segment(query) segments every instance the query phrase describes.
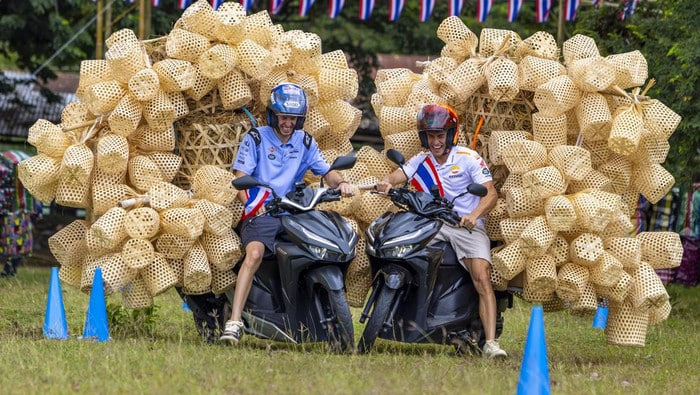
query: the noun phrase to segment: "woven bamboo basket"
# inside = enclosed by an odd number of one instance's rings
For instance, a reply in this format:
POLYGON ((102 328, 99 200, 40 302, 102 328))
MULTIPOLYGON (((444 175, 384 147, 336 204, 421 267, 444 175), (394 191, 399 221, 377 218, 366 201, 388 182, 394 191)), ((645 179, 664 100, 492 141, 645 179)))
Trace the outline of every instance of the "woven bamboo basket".
POLYGON ((599 172, 610 180, 612 191, 617 194, 623 194, 629 187, 631 178, 632 166, 629 160, 622 156, 614 155, 611 159, 601 165, 598 169, 599 172))
POLYGON ((417 111, 412 110, 401 107, 383 106, 379 113, 379 125, 380 133, 385 140, 389 135, 414 129, 416 126, 416 119, 417 111))
POLYGON ((547 254, 545 254, 540 257, 530 260, 526 263, 525 274, 527 287, 537 293, 551 294, 557 289, 557 277, 555 261, 553 257, 547 254))
POLYGON ((196 240, 168 233, 161 233, 157 240, 155 245, 156 251, 168 259, 182 259, 192 246, 196 240))
POLYGON ((566 189, 566 182, 560 172, 553 166, 544 166, 524 173, 522 178, 523 188, 528 189, 529 193, 542 199, 544 199, 564 193, 566 189))
POLYGON ((219 236, 209 233, 204 233, 200 239, 201 245, 206 254, 211 267, 214 267, 221 271, 232 270, 235 265, 243 256, 244 252, 240 239, 233 229, 229 229, 223 236, 219 236))
POLYGON ((532 217, 524 217, 518 218, 506 217, 498 224, 500 229, 500 233, 503 237, 506 244, 511 244, 517 240, 533 219, 532 217))
POLYGON ((604 247, 601 238, 594 234, 588 233, 583 233, 572 241, 570 245, 570 257, 573 262, 587 268, 593 267, 604 252, 604 247))
POLYGON ((681 116, 676 113, 664 104, 656 99, 652 99, 649 104, 644 105, 643 110, 644 126, 646 130, 659 137, 667 140, 674 132, 681 120, 681 116))
POLYGON ((61 205, 69 207, 87 208, 89 204, 91 180, 94 163, 94 157, 92 151, 86 146, 82 144, 77 144, 69 147, 64 155, 61 165, 62 168, 56 192, 56 202, 61 205))
POLYGON ((138 42, 123 41, 117 42, 108 49, 105 53, 105 58, 109 64, 111 75, 115 80, 123 84, 127 84, 132 76, 139 71, 147 67, 147 55, 143 46, 138 42))
POLYGON ((183 287, 184 265, 184 258, 174 259, 170 259, 166 258, 168 264, 170 268, 174 274, 177 279, 177 283, 173 286, 179 287, 183 287))
POLYGON ((140 274, 135 276, 131 283, 125 286, 122 292, 122 302, 125 307, 135 309, 149 307, 153 305, 153 299, 149 292, 145 282, 140 274))
POLYGON ((37 148, 37 152, 45 154, 51 157, 61 158, 66 150, 72 144, 67 134, 63 132, 61 127, 43 119, 39 119, 29 128, 27 142, 37 148))
POLYGON ((224 236, 232 228, 233 222, 233 212, 224 206, 205 200, 201 200, 196 203, 194 207, 200 210, 203 214, 205 218, 204 228, 204 232, 210 233, 219 236, 224 236))
POLYGON ((667 156, 670 149, 670 145, 668 141, 664 139, 646 131, 643 131, 638 149, 636 153, 628 158, 637 164, 642 165, 649 163, 656 163, 660 164, 665 162, 667 156))
POLYGON ((511 173, 522 174, 545 165, 547 158, 547 150, 543 145, 537 142, 528 140, 516 140, 507 145, 501 153, 502 160, 511 173))
POLYGON ((178 278, 163 255, 159 253, 155 253, 153 262, 149 265, 140 271, 143 280, 151 296, 156 296, 164 292, 178 283, 178 278))
POLYGON ((160 87, 160 82, 157 73, 151 68, 147 68, 141 70, 133 75, 128 82, 129 93, 140 102, 147 101, 154 97, 160 87))
POLYGON ((128 163, 128 169, 129 181, 139 192, 145 192, 155 185, 165 180, 164 179, 159 168, 152 160, 145 156, 138 155, 131 158, 128 163))
POLYGON ((137 129, 128 139, 135 149, 145 152, 154 151, 172 151, 175 147, 175 134, 171 124, 162 129, 156 129, 152 128, 147 125, 141 125, 137 129))
MULTIPOLYGON (((503 183, 500 185, 499 194, 501 197, 505 197, 509 190, 513 188, 523 188, 522 176, 521 174, 509 173, 503 183)), ((505 168, 505 166, 498 166, 492 169, 492 174, 496 173, 497 168, 505 168)))
POLYGON ((550 302, 556 298, 556 294, 553 292, 537 292, 528 282, 524 282, 523 289, 522 298, 528 302, 533 303, 545 303, 550 302))
POLYGON ((488 214, 486 218, 485 225, 485 229, 488 236, 490 240, 504 240, 500 225, 508 216, 506 202, 504 198, 499 198, 495 206, 488 214))
POLYGON ((588 283, 589 273, 586 268, 573 263, 567 263, 560 268, 557 277, 557 287, 556 292, 557 296, 563 300, 574 302, 579 299, 580 295, 583 294, 588 283))
POLYGON ((641 240, 637 238, 627 237, 611 237, 604 240, 605 250, 609 253, 614 256, 622 263, 624 268, 631 271, 636 270, 641 260, 642 256, 641 240))
POLYGON ((552 230, 557 232, 562 231, 568 231, 572 229, 577 220, 577 215, 574 207, 570 200, 564 196, 555 196, 548 198, 545 202, 544 209, 548 225, 552 230))
POLYGON ((604 251, 603 252, 597 263, 589 268, 590 276, 590 281, 597 286, 607 287, 611 287, 618 283, 622 276, 623 270, 623 264, 612 255, 604 251))
POLYGON ((589 281, 586 285, 582 293, 576 301, 571 304, 571 311, 576 314, 581 315, 592 315, 597 309, 598 303, 598 299, 594 287, 589 281))
POLYGON ((640 144, 643 128, 643 120, 640 114, 630 109, 622 109, 618 108, 614 115, 610 132, 608 139, 608 145, 609 149, 618 154, 628 156, 636 152, 640 144))
POLYGON ((630 52, 610 55, 605 58, 615 71, 616 75, 613 83, 623 89, 642 86, 648 80, 648 66, 646 60, 639 50, 635 50, 630 52))
POLYGON ((451 57, 443 56, 431 61, 423 70, 423 75, 427 77, 431 83, 439 85, 446 82, 449 74, 461 63, 451 57))
POLYGON ((403 106, 409 94, 414 83, 419 77, 407 69, 401 69, 406 71, 405 72, 394 76, 377 84, 377 93, 381 95, 385 104, 389 106, 403 106))
POLYGON ((91 112, 95 115, 105 115, 112 111, 116 106, 126 91, 117 81, 102 81, 89 86, 86 90, 84 103, 85 101, 90 107, 91 112))
POLYGON ((51 252, 61 266, 81 266, 87 251, 87 247, 85 241, 85 234, 88 228, 88 222, 81 220, 76 220, 49 237, 48 242, 51 252))
POLYGON ((632 175, 632 183, 641 194, 653 204, 655 204, 665 196, 675 183, 674 177, 665 169, 661 165, 653 163, 646 166, 639 166, 634 169, 632 175))
POLYGON ((559 49, 557 45, 556 40, 551 34, 543 31, 538 31, 518 44, 515 51, 515 57, 521 59, 526 56, 533 56, 546 59, 555 60, 559 58, 559 49))
POLYGON ((544 213, 544 201, 536 196, 532 195, 529 191, 521 187, 515 187, 508 190, 506 194, 506 202, 508 214, 512 218, 517 218, 540 215, 544 213))
POLYGON ((448 75, 446 82, 439 87, 439 94, 449 102, 447 103, 457 105, 463 103, 485 83, 485 77, 481 69, 481 61, 471 57, 463 62, 448 75))
POLYGON ((484 73, 490 96, 497 101, 508 101, 513 100, 520 91, 518 75, 518 65, 513 61, 506 58, 500 57, 487 64, 484 73))
POLYGON ((216 25, 214 32, 214 36, 227 43, 232 44, 236 44, 242 40, 244 36, 244 21, 246 17, 246 11, 240 4, 233 2, 229 2, 223 4, 217 9, 215 13, 219 22, 216 25))
POLYGON ((586 58, 596 58, 600 57, 600 53, 593 38, 579 34, 577 34, 563 43, 562 51, 564 59, 566 65, 571 65, 574 61, 586 58))
POLYGON ((533 134, 535 141, 543 145, 548 151, 554 148, 554 147, 567 144, 567 116, 564 114, 554 117, 547 117, 538 112, 532 114, 533 134))
POLYGON ((494 165, 504 165, 502 154, 503 152, 510 143, 514 141, 531 140, 533 136, 529 133, 521 130, 515 130, 511 131, 505 130, 496 130, 492 131, 488 140, 488 154, 489 164, 494 165))
MULTIPOLYGON (((142 108, 141 104, 133 94, 126 93, 119 101, 108 117, 108 122, 110 129, 114 134, 126 137, 133 133, 137 129, 142 117, 142 108)), ((150 100, 155 96, 155 92, 154 95, 147 100, 150 100)))
POLYGON ((232 270, 220 270, 213 266, 211 268, 211 291, 215 294, 220 294, 224 293, 235 286, 237 278, 237 274, 232 270))
POLYGON ((102 269, 102 274, 106 295, 121 291, 123 287, 130 283, 137 274, 137 271, 127 266, 123 260, 120 253, 104 255, 96 260, 96 265, 102 269))
POLYGON ((663 306, 650 308, 649 311, 649 320, 648 325, 655 325, 660 323, 666 320, 670 314, 672 308, 670 302, 671 301, 666 301, 663 306))
POLYGON ((615 79, 615 72, 612 66, 604 59, 600 57, 590 57, 577 60, 568 65, 568 72, 574 82, 579 89, 586 92, 598 92, 603 91, 612 85, 615 79))
POLYGON ((77 101, 67 104, 64 108, 61 114, 61 121, 62 127, 71 128, 87 122, 88 121, 94 119, 94 116, 90 113, 89 106, 82 102, 77 101))
POLYGON ((526 258, 521 249, 519 240, 508 245, 504 248, 492 255, 492 263, 495 268, 504 279, 510 280, 525 269, 526 262, 526 258))
POLYGON ((188 293, 195 294, 207 292, 211 289, 211 271, 207 256, 205 251, 199 242, 195 242, 191 249, 186 254, 184 260, 184 274, 183 287, 188 293))
POLYGON ((410 158, 422 151, 417 131, 409 130, 404 132, 392 134, 385 137, 385 149, 394 149, 400 151, 406 158, 410 158))
POLYGON ((679 234, 674 232, 641 232, 635 237, 640 241, 642 254, 641 259, 647 262, 654 269, 660 269, 675 268, 680 265, 684 251, 679 234))
POLYGON ((171 208, 180 207, 185 207, 190 200, 190 195, 187 191, 183 190, 168 182, 161 181, 154 184, 148 191, 149 203, 150 207, 158 211, 160 211, 171 208))
POLYGON ((356 255, 348 268, 345 284, 346 286, 346 294, 350 305, 354 307, 363 307, 367 294, 372 283, 371 271, 369 263, 369 259, 365 252, 365 245, 366 241, 360 236, 359 227, 355 221, 348 219, 351 224, 360 237, 356 246, 356 255))
POLYGON ((569 258, 569 245, 565 238, 557 235, 547 251, 547 254, 553 257, 555 262, 555 266, 559 267, 568 262, 569 258))
POLYGON ((109 134, 100 138, 97 143, 96 156, 96 164, 97 168, 106 173, 113 174, 125 172, 127 170, 129 154, 129 146, 126 138, 115 134, 109 134))
POLYGON ((59 279, 64 283, 76 288, 80 289, 83 269, 83 265, 81 262, 80 264, 70 265, 61 265, 59 269, 59 279))
POLYGON ((203 1, 198 1, 186 8, 180 19, 189 30, 202 35, 210 39, 215 38, 214 32, 219 20, 209 2, 203 1))
POLYGON ((540 85, 536 88, 533 101, 541 113, 548 116, 556 116, 564 113, 572 109, 579 103, 581 96, 581 92, 576 86, 571 78, 567 75, 562 75, 551 79, 547 82, 540 85))
POLYGON ((566 69, 558 61, 550 59, 545 59, 533 56, 525 56, 519 63, 518 69, 520 88, 527 91, 534 92, 538 86, 549 81, 550 80, 566 73, 566 69))
POLYGON ((172 208, 163 211, 160 213, 161 229, 165 232, 190 239, 196 239, 202 234, 205 220, 205 218, 201 211, 195 208, 172 208))
POLYGON ((169 97, 167 93, 159 90, 153 98, 144 103, 143 111, 143 115, 147 122, 149 127, 156 130, 164 130, 172 126, 172 124, 177 118, 177 114, 176 109, 169 97))
POLYGON ((112 250, 120 245, 127 235, 124 225, 127 214, 125 210, 119 207, 115 207, 110 209, 96 221, 92 225, 88 231, 96 240, 101 247, 112 250))
POLYGON ((186 60, 192 62, 196 62, 200 55, 206 51, 210 46, 209 40, 205 37, 199 34, 175 27, 168 36, 165 45, 167 56, 174 59, 186 60))
POLYGON ((127 214, 124 221, 124 225, 127 235, 132 238, 148 240, 156 235, 160 227, 160 221, 158 213, 153 209, 149 207, 141 207, 130 210, 127 214))
POLYGON ((218 83, 218 87, 221 98, 223 108, 228 110, 241 108, 249 103, 253 100, 253 95, 251 90, 245 79, 243 74, 236 70, 233 70, 225 75, 218 83))
POLYGON ((544 216, 536 216, 527 226, 520 235, 520 247, 523 254, 528 258, 538 258, 544 255, 554 240, 556 234, 549 227, 544 216))
POLYGON ((625 302, 621 304, 611 303, 608 320, 605 332, 608 343, 618 345, 643 347, 645 343, 648 321, 648 316, 647 312, 639 312, 630 302, 625 302))
POLYGON ((621 303, 624 301, 633 285, 633 277, 624 271, 621 272, 620 279, 612 286, 608 287, 596 286, 596 290, 597 294, 601 297, 606 298, 615 303, 621 303))
POLYGON ((183 159, 179 172, 176 177, 176 184, 186 189, 190 186, 190 178, 203 166, 208 165, 215 166, 227 172, 234 161, 240 144, 245 134, 251 127, 250 122, 238 116, 220 123, 208 122, 204 114, 198 113, 192 115, 187 119, 178 124, 177 128, 179 135, 177 146, 179 154, 183 159))
POLYGON ((88 89, 95 83, 112 80, 111 71, 109 64, 106 60, 83 60, 80 65, 79 78, 79 83, 76 94, 83 102, 86 102, 87 94, 88 89))
POLYGON ((129 239, 124 245, 121 252, 122 258, 127 266, 133 269, 141 269, 151 264, 155 257, 155 251, 153 246, 150 241, 142 239, 129 239))
POLYGON ((556 167, 563 175, 567 180, 581 180, 587 176, 592 169, 590 153, 585 149, 580 147, 567 145, 553 148, 549 153, 548 158, 549 162, 556 167))
POLYGON ((589 141, 603 140, 607 140, 610 134, 612 123, 612 117, 606 100, 603 95, 596 93, 587 93, 582 96, 580 104, 575 108, 576 117, 581 131, 585 139, 589 141))
POLYGON ((80 283, 79 287, 80 291, 87 294, 90 292, 94 278, 95 273, 97 266, 96 262, 97 260, 97 256, 88 253, 82 266, 82 270, 80 283))
POLYGON ((600 172, 596 170, 591 170, 583 180, 571 180, 568 184, 566 192, 570 194, 575 194, 579 192, 595 190, 609 191, 609 192, 613 191, 612 181, 600 172))

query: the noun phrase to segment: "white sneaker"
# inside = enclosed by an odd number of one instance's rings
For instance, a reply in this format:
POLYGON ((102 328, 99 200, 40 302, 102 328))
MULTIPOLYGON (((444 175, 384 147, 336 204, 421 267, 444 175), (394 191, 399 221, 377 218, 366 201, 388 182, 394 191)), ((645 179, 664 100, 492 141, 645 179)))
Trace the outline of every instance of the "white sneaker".
POLYGON ((502 358, 507 358, 507 353, 499 347, 500 346, 496 340, 492 340, 486 342, 483 348, 483 355, 485 359, 502 358))
POLYGON ((243 334, 244 327, 244 323, 241 321, 228 320, 225 324, 224 330, 220 338, 221 341, 227 341, 234 345, 238 343, 243 334))

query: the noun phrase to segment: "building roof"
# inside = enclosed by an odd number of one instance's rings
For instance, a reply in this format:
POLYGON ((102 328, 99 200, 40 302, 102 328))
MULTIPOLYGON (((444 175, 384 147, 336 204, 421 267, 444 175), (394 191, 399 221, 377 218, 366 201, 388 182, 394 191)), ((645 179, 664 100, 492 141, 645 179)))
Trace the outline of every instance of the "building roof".
POLYGON ((4 71, 5 77, 16 82, 15 91, 8 94, 0 94, 0 139, 8 137, 26 137, 29 129, 38 119, 46 119, 54 123, 60 123, 61 113, 67 104, 78 100, 74 93, 52 91, 57 95, 59 100, 55 102, 49 102, 45 96, 40 92, 40 87, 34 82, 26 82, 32 80, 31 73, 4 71))

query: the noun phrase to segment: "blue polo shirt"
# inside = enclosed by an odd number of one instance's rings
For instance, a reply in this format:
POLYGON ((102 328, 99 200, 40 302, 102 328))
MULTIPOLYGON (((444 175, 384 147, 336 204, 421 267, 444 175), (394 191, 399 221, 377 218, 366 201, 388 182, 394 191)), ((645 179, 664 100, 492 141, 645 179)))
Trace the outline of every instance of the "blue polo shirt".
MULTIPOLYGON (((239 147, 237 155, 233 165, 234 170, 241 171, 252 176, 261 182, 270 185, 279 196, 283 196, 292 190, 295 182, 302 180, 305 173, 310 170, 316 175, 321 175, 327 173, 330 166, 325 160, 314 138, 302 130, 296 130, 290 137, 287 143, 282 143, 270 126, 262 126, 248 132, 244 137, 239 147)), ((271 193, 266 199, 266 201, 272 198, 271 193)))

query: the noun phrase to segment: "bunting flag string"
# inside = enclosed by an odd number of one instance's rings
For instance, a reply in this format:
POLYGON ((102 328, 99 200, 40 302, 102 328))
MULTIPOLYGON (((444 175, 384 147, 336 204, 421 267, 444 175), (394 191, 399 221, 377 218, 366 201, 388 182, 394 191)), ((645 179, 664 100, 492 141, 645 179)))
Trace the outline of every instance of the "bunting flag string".
POLYGON ((634 12, 635 12, 636 6, 639 1, 640 0, 623 0, 623 9, 619 16, 620 20, 625 20, 631 17, 634 12))
POLYGON ((599 8, 600 4, 600 0, 592 0, 592 4, 595 8, 599 8))
POLYGON ((427 22, 430 17, 433 11, 435 0, 421 0, 420 11, 420 18, 421 22, 427 22))
POLYGON ((190 0, 178 0, 178 8, 182 10, 186 9, 190 4, 190 0))
POLYGON ((283 4, 283 0, 270 0, 269 9, 269 13, 272 15, 277 15, 281 10, 283 4))
POLYGON ((463 8, 464 2, 464 0, 449 0, 449 15, 452 16, 460 16, 463 8))
POLYGON ((512 23, 516 20, 518 16, 523 3, 523 0, 508 0, 508 20, 511 24, 512 23))
POLYGON ((551 7, 551 0, 535 0, 536 8, 536 15, 537 15, 536 19, 538 23, 543 23, 547 21, 548 17, 551 7))
POLYGON ((394 22, 399 18, 405 5, 405 0, 390 0, 389 3, 389 21, 394 22))
POLYGON ((315 1, 316 0, 300 0, 299 9, 299 16, 306 17, 310 9, 313 5, 315 1))
POLYGON ((222 4, 224 0, 210 0, 210 3, 213 9, 216 11, 221 4, 222 4))
POLYGON ((580 0, 564 0, 564 10, 565 20, 568 21, 573 21, 575 18, 578 9, 580 5, 580 0))
POLYGON ((160 4, 160 0, 152 0, 152 6, 154 7, 158 7, 160 4))
POLYGON ((375 5, 375 0, 360 0, 359 19, 362 20, 368 20, 371 16, 371 14, 375 5))
POLYGON ((344 7, 345 1, 346 0, 329 0, 329 17, 333 19, 336 19, 344 7))
POLYGON ((487 19, 488 15, 490 12, 493 2, 493 0, 477 0, 477 18, 478 22, 483 23, 487 19))
POLYGON ((240 3, 243 8, 248 15, 249 12, 253 2, 253 0, 240 0, 240 3))

